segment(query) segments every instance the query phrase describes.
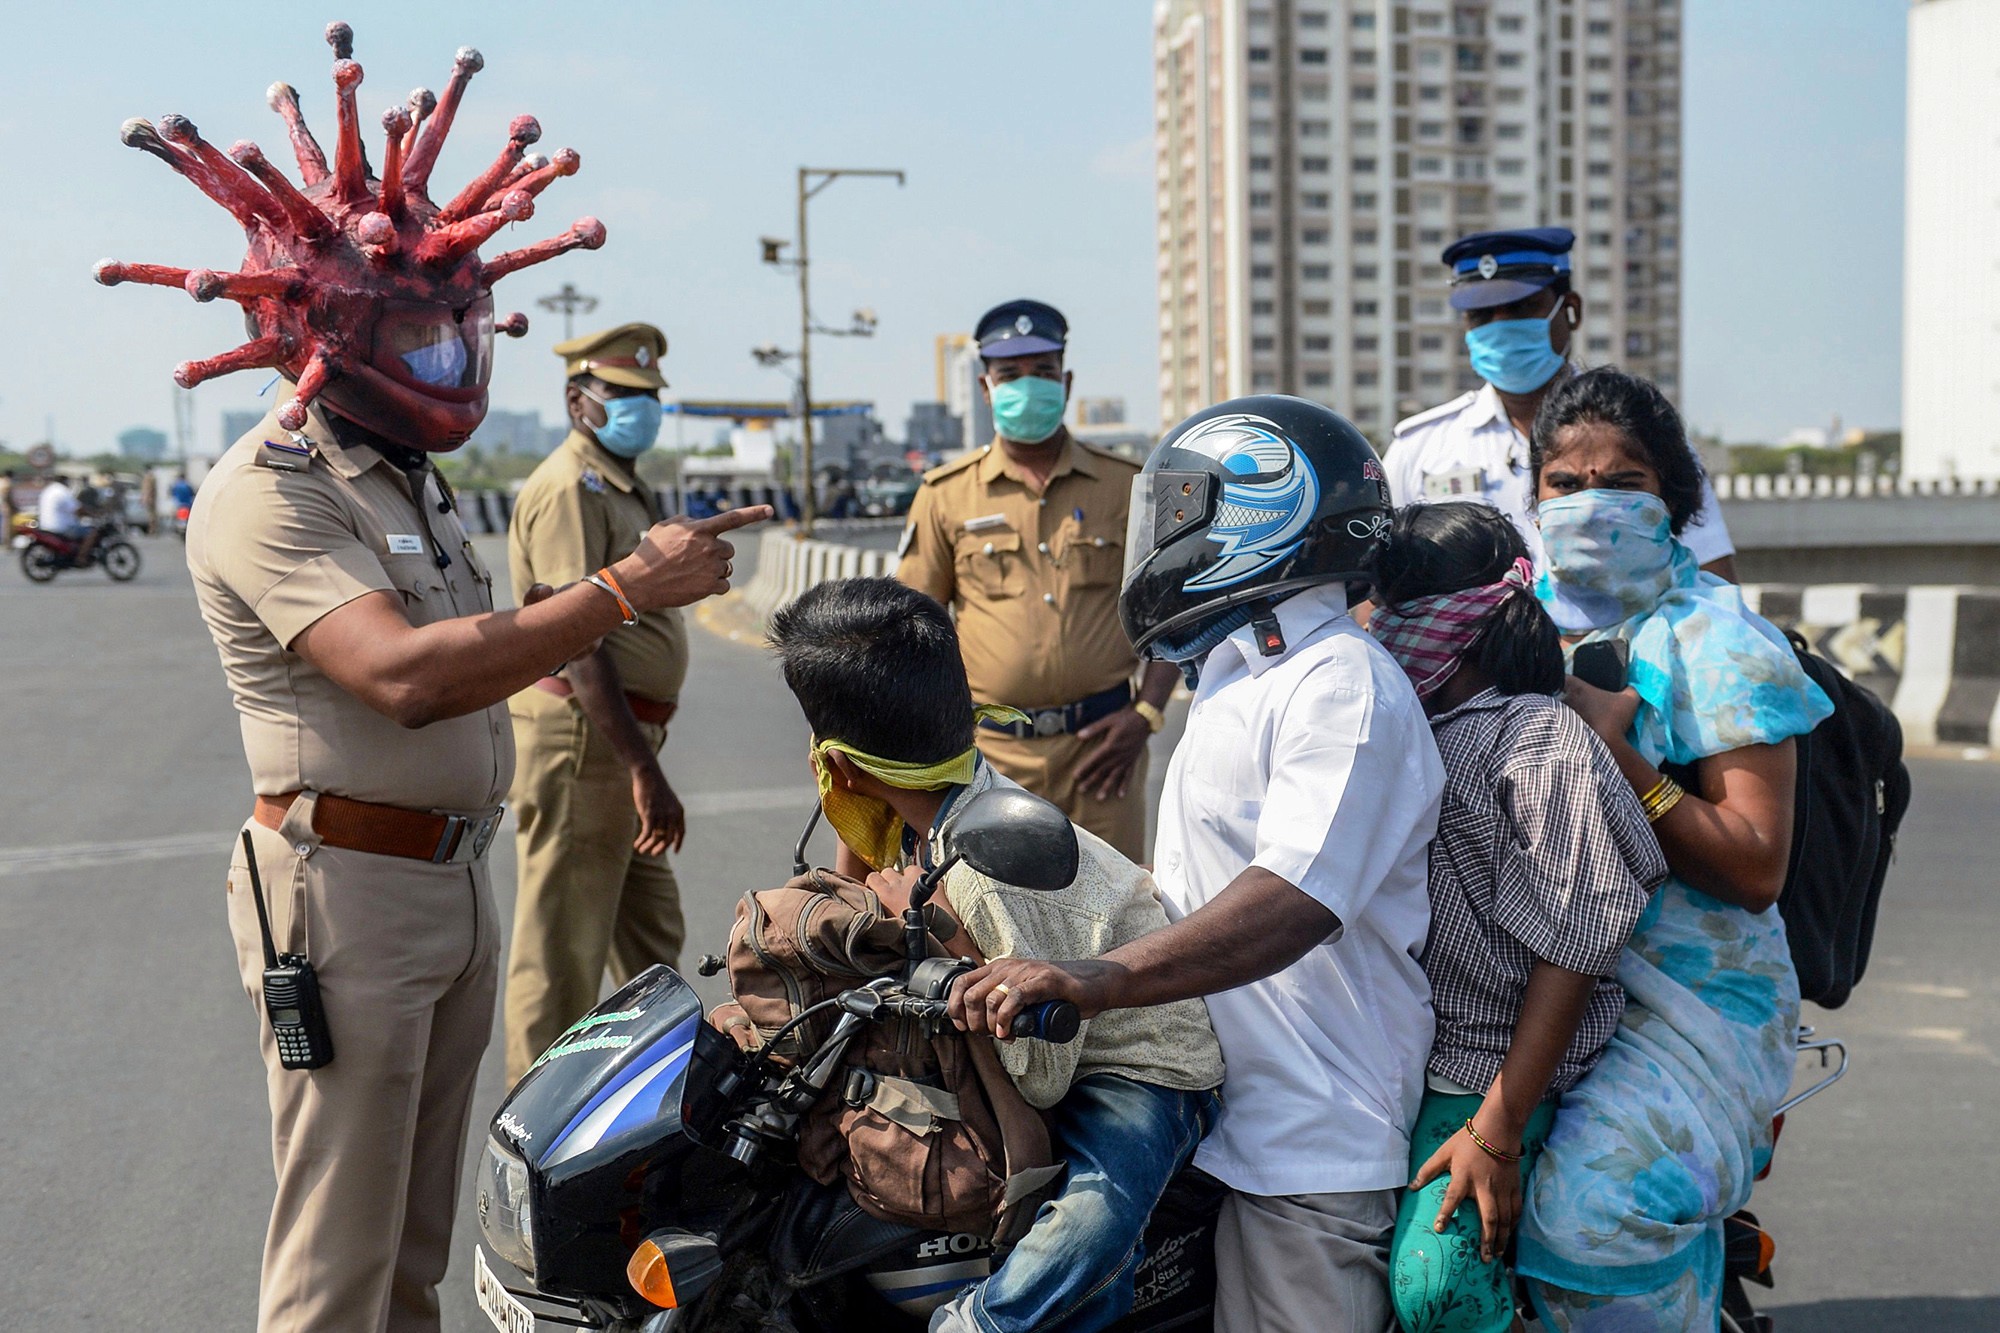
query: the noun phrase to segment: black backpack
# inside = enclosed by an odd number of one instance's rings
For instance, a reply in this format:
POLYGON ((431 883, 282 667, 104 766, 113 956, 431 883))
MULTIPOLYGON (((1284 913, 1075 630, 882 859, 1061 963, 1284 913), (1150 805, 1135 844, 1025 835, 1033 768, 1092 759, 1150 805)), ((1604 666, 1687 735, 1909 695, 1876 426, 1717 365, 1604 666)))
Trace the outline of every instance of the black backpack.
POLYGON ((1899 721, 1874 693, 1846 677, 1794 632, 1786 632, 1804 672, 1831 698, 1836 710, 1808 734, 1797 739, 1798 775, 1791 859, 1778 907, 1785 921, 1803 998, 1830 1009, 1844 1004, 1867 967, 1882 886, 1894 851, 1895 837, 1910 800, 1911 787, 1899 721))

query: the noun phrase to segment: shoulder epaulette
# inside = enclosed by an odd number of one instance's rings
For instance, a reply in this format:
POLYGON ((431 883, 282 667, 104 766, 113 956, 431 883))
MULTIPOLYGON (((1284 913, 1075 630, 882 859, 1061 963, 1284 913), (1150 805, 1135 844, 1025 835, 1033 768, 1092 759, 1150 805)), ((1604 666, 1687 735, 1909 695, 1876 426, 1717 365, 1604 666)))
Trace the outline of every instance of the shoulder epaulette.
POLYGON ((309 470, 314 454, 313 446, 302 438, 294 436, 280 441, 265 437, 258 452, 257 462, 259 466, 285 472, 304 472, 309 470))
POLYGON ((1398 422, 1391 433, 1398 437, 1409 430, 1457 412, 1469 406, 1477 394, 1478 390, 1470 390, 1456 398, 1398 422))
POLYGON ((948 461, 926 472, 923 476, 923 480, 926 484, 938 481, 962 471, 983 459, 993 446, 989 445, 968 452, 962 456, 948 461))

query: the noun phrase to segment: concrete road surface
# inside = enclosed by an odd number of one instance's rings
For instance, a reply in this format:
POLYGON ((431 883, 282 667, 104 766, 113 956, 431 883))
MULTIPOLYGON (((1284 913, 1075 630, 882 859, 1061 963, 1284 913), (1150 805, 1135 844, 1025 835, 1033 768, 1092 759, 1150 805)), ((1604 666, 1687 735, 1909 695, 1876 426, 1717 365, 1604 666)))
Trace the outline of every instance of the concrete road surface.
MULTIPOLYGON (((258 1252, 272 1188, 255 1014, 237 983, 222 901, 224 865, 250 796, 233 716, 174 541, 147 540, 142 578, 121 588, 94 571, 31 588, 12 566, 0 570, 0 1221, 0 1324, 10 1329, 245 1329, 253 1323, 258 1252)), ((1755 1205, 1779 1238, 1778 1288, 1769 1301, 1784 1328, 1801 1330, 2000 1329, 2000 1266, 1993 1261, 1994 1111, 2000 1090, 2000 894, 1993 893, 2000 765, 1917 761, 1916 800, 1884 906, 1873 971, 1849 1007, 1812 1020, 1848 1041, 1855 1063, 1844 1082, 1794 1113, 1755 1205)), ((740 893, 779 881, 811 798, 803 757, 807 733, 760 650, 695 631, 692 671, 665 765, 692 812, 686 851, 677 860, 691 925, 690 953, 716 948, 740 893)), ((469 1296, 474 1225, 466 1208, 445 1293, 445 1328, 466 1333, 486 1327, 469 1296)), ((509 836, 493 852, 503 920, 510 918, 515 857, 509 836)), ((501 1097, 497 1040, 480 1086, 479 1123, 501 1097)))

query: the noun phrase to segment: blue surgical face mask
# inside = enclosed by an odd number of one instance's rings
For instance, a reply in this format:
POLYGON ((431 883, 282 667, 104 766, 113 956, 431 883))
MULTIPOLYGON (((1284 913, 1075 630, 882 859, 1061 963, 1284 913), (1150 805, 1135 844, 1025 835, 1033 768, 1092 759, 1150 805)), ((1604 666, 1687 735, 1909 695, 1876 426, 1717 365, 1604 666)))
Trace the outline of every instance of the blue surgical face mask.
POLYGON ((1024 376, 1015 380, 989 384, 992 411, 996 432, 1007 439, 1026 444, 1040 443, 1054 434, 1061 425, 1067 390, 1062 382, 1037 376, 1024 376))
POLYGON ((584 389, 584 395, 600 405, 606 413, 607 423, 591 428, 597 442, 614 455, 628 459, 635 458, 649 450, 657 439, 663 416, 663 407, 656 398, 647 394, 602 399, 584 389))
POLYGON ((1548 383, 1565 364, 1565 355, 1553 349, 1550 326, 1566 307, 1560 301, 1548 318, 1497 320, 1466 330, 1465 339, 1473 368, 1482 379, 1506 393, 1528 394, 1548 383))
POLYGON ((1535 592, 1560 629, 1569 634, 1607 628, 1652 610, 1670 587, 1694 583, 1694 557, 1672 536, 1670 512, 1661 497, 1638 491, 1590 489, 1542 501, 1535 507, 1545 556, 1535 592))
POLYGON ((461 385, 468 358, 465 343, 454 337, 402 354, 402 360, 411 375, 421 383, 434 386, 457 387, 461 385))

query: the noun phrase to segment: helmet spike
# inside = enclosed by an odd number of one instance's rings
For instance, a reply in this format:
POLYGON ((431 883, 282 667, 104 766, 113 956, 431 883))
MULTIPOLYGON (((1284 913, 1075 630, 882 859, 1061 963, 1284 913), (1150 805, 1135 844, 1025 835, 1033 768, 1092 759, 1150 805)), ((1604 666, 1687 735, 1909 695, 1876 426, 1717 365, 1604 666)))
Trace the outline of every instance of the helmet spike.
MULTIPOLYGON (((120 135, 122 142, 157 157, 193 183, 212 199, 221 204, 247 229, 262 218, 251 201, 220 181, 210 166, 192 153, 179 149, 148 121, 134 117, 123 124, 120 135)), ((163 119, 169 124, 186 125, 185 118, 169 116, 163 119)))
POLYGON ((505 252, 484 263, 481 271, 483 280, 489 285, 512 273, 575 249, 598 249, 604 244, 606 237, 605 227, 594 217, 579 218, 564 234, 516 250, 505 252))
POLYGON ((304 120, 296 90, 285 82, 275 82, 267 90, 267 102, 286 123, 303 183, 309 188, 326 179, 329 173, 323 152, 304 120))
POLYGON ((405 198, 403 176, 403 164, 407 141, 412 131, 413 119, 411 112, 403 107, 392 107, 383 114, 382 121, 387 140, 380 192, 380 210, 393 220, 400 220, 405 214, 405 198))
POLYGON ((141 263, 128 263, 105 258, 93 267, 93 276, 100 285, 115 286, 126 282, 173 287, 184 287, 191 271, 185 268, 141 263))
POLYGON ((508 142, 494 162, 438 212, 437 221, 440 225, 456 222, 477 212, 489 202, 489 198, 502 184, 522 159, 527 147, 539 140, 542 130, 533 116, 517 116, 510 124, 508 142))
POLYGON ((336 20, 328 24, 324 31, 324 39, 333 50, 337 60, 348 60, 352 58, 353 50, 353 33, 350 25, 343 21, 336 20))
POLYGON ((404 171, 406 186, 410 191, 427 194, 429 178, 470 78, 484 66, 483 56, 470 46, 460 48, 455 57, 454 69, 422 135, 411 150, 404 171))
POLYGON ((244 369, 277 367, 281 365, 286 349, 285 341, 280 335, 273 334, 257 338, 211 358, 184 361, 174 372, 174 379, 181 388, 190 389, 209 379, 244 369))
POLYGON ((334 369, 329 353, 323 344, 316 343, 303 371, 298 378, 293 397, 281 407, 278 413, 278 422, 284 429, 295 431, 303 429, 307 419, 307 409, 325 387, 334 369))
POLYGON ((428 88, 413 89, 405 104, 411 116, 411 127, 407 133, 403 147, 406 159, 413 150, 425 122, 434 110, 438 99, 428 88))
POLYGON ((221 296, 243 305, 265 298, 294 299, 303 292, 305 282, 294 269, 283 269, 254 273, 223 273, 207 269, 192 269, 182 284, 188 295, 198 302, 207 303, 221 296))
POLYGON ((230 148, 229 156, 260 183, 276 203, 292 233, 300 240, 316 246, 322 244, 338 233, 333 223, 272 164, 255 143, 240 140, 230 148))
POLYGON ((366 180, 367 171, 362 149, 355 90, 363 80, 363 68, 351 59, 340 59, 333 66, 333 78, 337 94, 338 127, 334 171, 336 197, 350 205, 360 204, 368 195, 366 180))
POLYGON ((523 190, 532 197, 537 196, 557 178, 574 175, 580 167, 580 156, 574 149, 564 148, 532 170, 525 172, 517 172, 507 188, 523 190))
POLYGON ((284 212, 255 179, 200 136, 198 129, 184 115, 163 116, 158 131, 161 138, 175 147, 184 174, 247 228, 258 222, 275 225, 281 223, 284 212))
POLYGON ((531 197, 518 191, 505 196, 498 207, 459 221, 446 223, 430 231, 418 248, 416 257, 433 266, 453 263, 474 251, 504 225, 533 217, 534 205, 531 197))
POLYGON ((495 322, 495 332, 516 338, 524 337, 529 330, 529 321, 525 313, 516 311, 495 322))

